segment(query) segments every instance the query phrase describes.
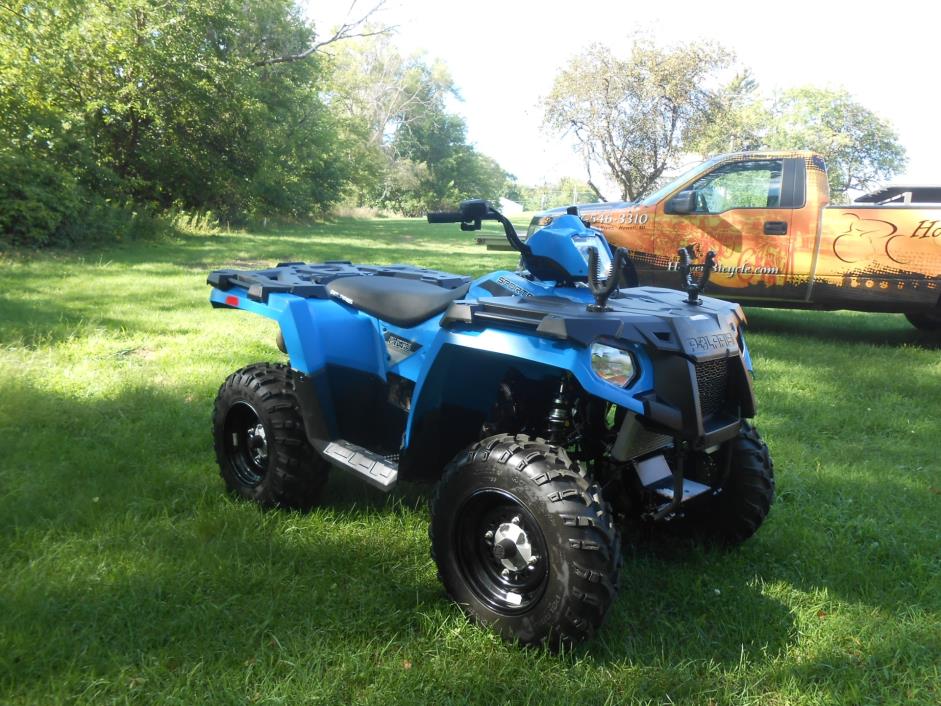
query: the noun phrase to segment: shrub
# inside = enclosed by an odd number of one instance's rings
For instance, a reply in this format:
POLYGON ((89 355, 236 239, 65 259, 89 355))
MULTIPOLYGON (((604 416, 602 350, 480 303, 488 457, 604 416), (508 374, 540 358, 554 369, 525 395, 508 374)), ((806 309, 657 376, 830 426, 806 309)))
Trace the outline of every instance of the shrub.
POLYGON ((86 189, 72 176, 60 168, 25 155, 0 152, 0 247, 16 247, 37 248, 66 245, 82 242, 125 240, 155 237, 169 230, 169 225, 146 208, 130 203, 115 203, 86 189))
POLYGON ((74 179, 46 163, 20 154, 0 154, 0 240, 4 245, 39 247, 58 243, 68 239, 67 235, 69 216, 81 208, 81 189, 74 179))

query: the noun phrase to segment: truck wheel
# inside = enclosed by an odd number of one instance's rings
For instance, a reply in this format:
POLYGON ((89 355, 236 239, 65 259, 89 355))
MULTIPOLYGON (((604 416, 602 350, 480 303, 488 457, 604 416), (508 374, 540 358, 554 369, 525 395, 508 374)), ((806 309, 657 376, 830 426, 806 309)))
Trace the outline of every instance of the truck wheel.
POLYGON ((601 624, 615 596, 621 559, 620 539, 600 489, 562 449, 526 435, 495 435, 470 447, 449 464, 432 497, 430 530, 431 552, 445 589, 470 617, 495 629, 503 638, 529 645, 545 643, 553 648, 587 639, 601 624))
POLYGON ((933 311, 910 313, 904 315, 911 324, 920 330, 928 332, 936 332, 941 331, 941 311, 933 310, 933 311))
POLYGON ((258 363, 243 368, 230 375, 220 388, 214 405, 213 428, 216 455, 222 477, 230 492, 266 507, 308 508, 315 504, 328 476, 329 465, 317 455, 306 439, 304 425, 293 390, 297 372, 282 364, 258 363))
MULTIPOLYGON (((726 443, 731 445, 729 451, 731 455, 729 472, 719 494, 703 501, 688 517, 695 532, 730 545, 739 544, 753 535, 769 513, 774 498, 775 484, 772 461, 768 448, 754 427, 744 421, 739 435, 726 443)), ((721 449, 716 455, 721 455, 721 449)))

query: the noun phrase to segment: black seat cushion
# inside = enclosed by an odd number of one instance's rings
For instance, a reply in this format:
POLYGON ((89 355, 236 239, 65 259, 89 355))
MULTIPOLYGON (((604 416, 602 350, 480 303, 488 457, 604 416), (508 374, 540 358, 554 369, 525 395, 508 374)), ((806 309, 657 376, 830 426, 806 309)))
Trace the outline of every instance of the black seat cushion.
POLYGON ((414 279, 380 276, 356 276, 342 278, 332 281, 328 287, 330 294, 363 311, 393 324, 406 327, 413 326, 444 310, 454 300, 463 297, 470 287, 469 283, 454 289, 446 289, 433 284, 414 279))

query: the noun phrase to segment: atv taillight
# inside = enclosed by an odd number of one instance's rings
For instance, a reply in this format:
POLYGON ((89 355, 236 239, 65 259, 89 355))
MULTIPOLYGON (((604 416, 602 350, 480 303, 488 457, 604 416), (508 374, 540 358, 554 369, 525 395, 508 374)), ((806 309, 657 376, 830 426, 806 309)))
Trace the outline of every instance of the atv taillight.
POLYGON ((225 300, 225 304, 231 306, 235 307, 239 306, 240 302, 238 297, 234 295, 228 295, 225 300))

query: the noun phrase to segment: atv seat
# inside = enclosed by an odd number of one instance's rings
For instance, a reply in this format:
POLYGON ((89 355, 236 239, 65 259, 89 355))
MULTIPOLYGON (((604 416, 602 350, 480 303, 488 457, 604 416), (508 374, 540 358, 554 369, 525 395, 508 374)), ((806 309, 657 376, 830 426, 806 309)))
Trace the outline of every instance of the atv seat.
POLYGON ((416 279, 372 275, 347 277, 334 280, 328 286, 329 293, 358 309, 395 325, 409 327, 416 325, 445 310, 453 300, 462 298, 469 289, 470 283, 452 289, 448 289, 416 279))

